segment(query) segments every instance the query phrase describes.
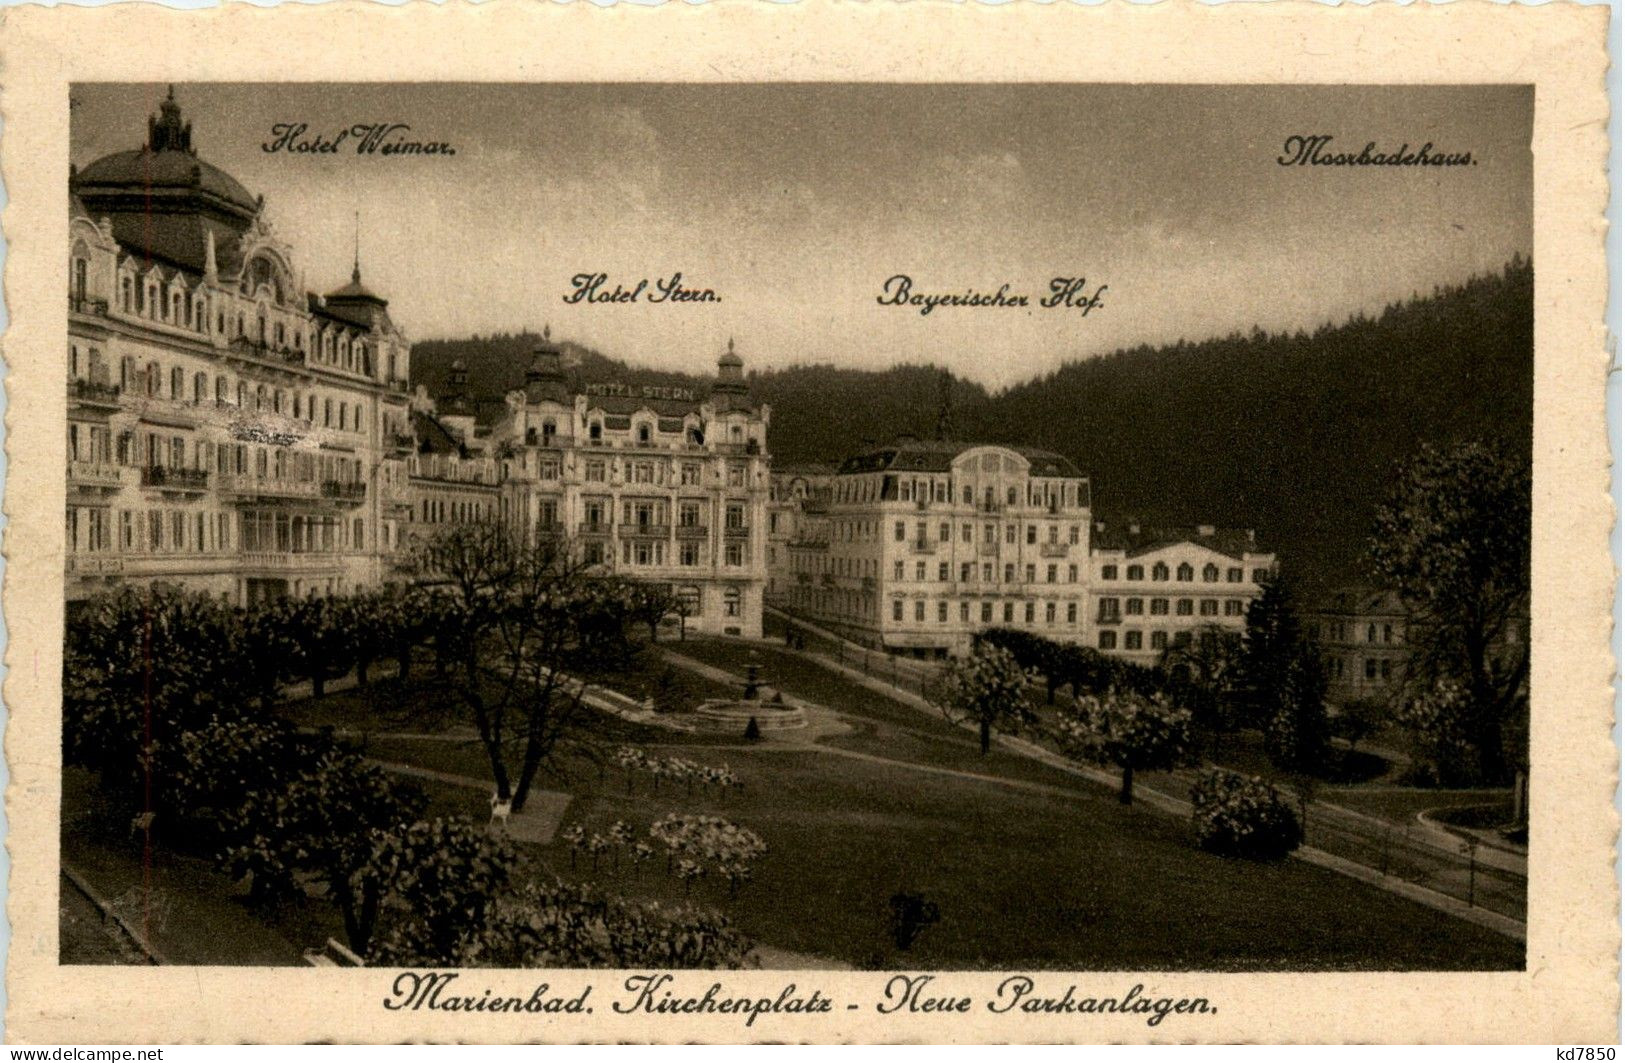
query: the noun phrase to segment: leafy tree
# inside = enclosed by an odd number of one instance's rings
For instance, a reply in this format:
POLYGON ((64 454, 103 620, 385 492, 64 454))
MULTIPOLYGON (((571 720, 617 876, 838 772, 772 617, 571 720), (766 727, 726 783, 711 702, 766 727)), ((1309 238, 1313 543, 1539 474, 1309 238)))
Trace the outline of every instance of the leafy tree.
POLYGON ((1010 651, 990 642, 978 643, 970 655, 954 660, 943 671, 932 689, 932 699, 951 722, 974 721, 978 726, 981 752, 985 755, 990 749, 992 731, 1018 733, 1022 727, 1036 722, 1037 718, 1027 698, 1027 686, 1033 679, 1020 665, 1010 651))
POLYGON ((358 753, 331 744, 313 751, 300 763, 289 765, 284 785, 247 792, 243 805, 227 819, 227 832, 237 841, 222 854, 222 861, 235 878, 250 878, 253 897, 266 904, 296 895, 299 874, 310 873, 323 883, 340 910, 351 947, 365 954, 372 934, 384 887, 372 870, 376 832, 397 830, 418 818, 428 802, 421 790, 397 782, 380 769, 366 764, 358 753))
POLYGON ((592 742, 589 726, 593 711, 583 704, 589 675, 622 666, 634 648, 628 636, 634 583, 596 575, 564 541, 548 538, 526 543, 498 522, 457 525, 422 546, 421 569, 442 581, 436 642, 455 669, 454 689, 470 713, 492 769, 497 795, 521 812, 542 763, 567 745, 592 742))
POLYGON ((1368 551, 1376 577, 1397 592, 1408 610, 1406 639, 1412 653, 1406 669, 1406 694, 1412 703, 1400 715, 1438 753, 1460 744, 1468 756, 1446 757, 1438 767, 1450 781, 1504 782, 1510 773, 1502 729, 1526 710, 1529 646, 1521 631, 1527 622, 1530 575, 1531 486, 1528 462, 1496 446, 1474 441, 1443 449, 1425 444, 1413 457, 1396 468, 1392 490, 1377 512, 1368 551))
POLYGON ((1242 653, 1242 638, 1238 633, 1216 624, 1207 624, 1197 628, 1190 639, 1177 641, 1164 650, 1158 663, 1165 687, 1175 701, 1191 708, 1196 723, 1215 733, 1234 731, 1237 725, 1237 691, 1242 653))
POLYGON ((1193 786, 1191 795, 1193 823, 1198 843, 1204 849, 1222 855, 1258 860, 1278 860, 1298 847, 1302 839, 1301 824, 1279 792, 1259 778, 1246 776, 1224 769, 1211 768, 1203 771, 1193 786))
POLYGON ((1119 799, 1122 804, 1132 803, 1134 773, 1138 770, 1170 770, 1191 761, 1191 711, 1175 707, 1165 693, 1148 696, 1125 691, 1112 691, 1102 696, 1091 695, 1078 699, 1074 707, 1061 713, 1056 730, 1057 743, 1066 755, 1086 763, 1115 765, 1123 770, 1119 799))
POLYGON ((371 911, 380 912, 380 930, 369 951, 369 961, 380 964, 443 967, 473 965, 477 960, 483 931, 498 900, 509 885, 517 855, 514 845, 459 816, 417 823, 375 835, 371 859, 362 876, 371 911))
POLYGON ((1266 725, 1265 736, 1271 759, 1278 766, 1294 772, 1312 774, 1325 768, 1328 736, 1330 732, 1326 707, 1327 680, 1324 665, 1317 651, 1308 643, 1301 643, 1286 673, 1284 688, 1278 693, 1273 712, 1266 725))

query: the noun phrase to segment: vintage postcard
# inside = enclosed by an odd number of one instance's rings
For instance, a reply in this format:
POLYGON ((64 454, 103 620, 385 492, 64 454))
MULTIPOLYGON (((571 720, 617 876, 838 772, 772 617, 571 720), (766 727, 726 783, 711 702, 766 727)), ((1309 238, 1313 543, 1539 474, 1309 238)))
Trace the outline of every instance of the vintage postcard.
POLYGON ((8 392, 6 582, 12 1039, 25 1042, 580 1041, 1615 1041, 1618 1006, 1604 338, 1605 11, 1574 6, 1333 9, 1317 5, 519 7, 9 11, 2 20, 8 392))

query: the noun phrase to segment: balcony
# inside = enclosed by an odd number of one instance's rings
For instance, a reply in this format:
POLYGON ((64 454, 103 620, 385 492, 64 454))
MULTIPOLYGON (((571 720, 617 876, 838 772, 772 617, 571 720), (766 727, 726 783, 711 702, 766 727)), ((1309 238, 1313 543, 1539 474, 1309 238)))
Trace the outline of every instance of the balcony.
POLYGON ((552 521, 541 521, 534 526, 534 533, 537 539, 544 540, 560 539, 566 536, 566 527, 562 522, 552 521))
POLYGON ((679 524, 676 529, 677 537, 681 539, 703 539, 708 537, 709 529, 707 525, 701 524, 679 524))
POLYGON ((1004 503, 999 501, 984 500, 976 504, 976 511, 980 513, 996 514, 1003 512, 1005 507, 1004 503))
POLYGON ((629 538, 669 539, 671 532, 670 525, 644 523, 630 524, 622 523, 621 528, 621 537, 629 538))
POLYGON ((304 365, 306 352, 285 346, 278 347, 268 343, 252 340, 245 336, 239 336, 232 340, 228 348, 231 354, 241 357, 248 357, 265 364, 279 368, 304 365))
POLYGON ((359 481, 346 481, 329 480, 321 482, 321 497, 349 503, 359 503, 365 499, 367 488, 367 483, 359 481))
POLYGON ((983 541, 978 543, 977 552, 979 556, 997 556, 999 549, 999 543, 983 541))
POLYGON ((1102 613, 1096 617, 1096 624, 1111 625, 1122 624, 1122 615, 1118 613, 1102 613))
POLYGON ((386 433, 385 438, 385 443, 392 451, 408 453, 416 452, 416 437, 409 433, 386 433))
POLYGON ((612 534, 613 528, 612 523, 605 521, 582 521, 578 527, 578 534, 582 536, 608 536, 612 534))
POLYGON ((115 556, 101 556, 86 554, 69 554, 64 561, 67 574, 82 576, 116 575, 122 573, 124 566, 123 559, 115 556))
POLYGON ((919 554, 930 554, 934 555, 937 551, 938 544, 935 540, 925 539, 916 539, 911 542, 910 546, 912 553, 919 554))
POLYGON ((200 493, 207 488, 208 471, 200 469, 172 468, 161 466, 146 466, 141 471, 141 483, 143 487, 158 488, 167 492, 200 493))
POLYGON ((1064 558, 1069 555, 1070 543, 1042 543, 1040 547, 1040 556, 1046 558, 1064 558))
POLYGON ((218 484, 221 491, 247 497, 313 499, 319 496, 321 487, 315 482, 257 478, 249 475, 224 475, 219 478, 218 484))
POLYGON ((67 478, 70 485, 77 487, 111 490, 119 488, 122 484, 121 467, 111 463, 95 461, 69 461, 67 468, 67 478))
POLYGON ((249 569, 267 569, 279 571, 331 571, 339 566, 341 559, 339 555, 322 553, 250 550, 239 555, 243 567, 249 569))
POLYGON ((724 527, 724 534, 726 538, 733 539, 741 539, 748 538, 750 534, 750 525, 728 525, 724 527))
POLYGON ((120 406, 120 386, 76 378, 69 381, 68 389, 70 399, 83 407, 110 410, 117 410, 120 406))
POLYGON ((95 299, 69 293, 68 301, 70 312, 103 316, 107 316, 110 304, 104 299, 95 299))

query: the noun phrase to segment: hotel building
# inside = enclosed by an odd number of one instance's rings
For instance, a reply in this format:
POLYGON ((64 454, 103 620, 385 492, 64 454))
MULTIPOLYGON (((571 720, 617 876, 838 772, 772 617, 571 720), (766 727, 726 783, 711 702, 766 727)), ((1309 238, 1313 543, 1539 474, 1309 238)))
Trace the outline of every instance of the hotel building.
POLYGON ((818 536, 827 525, 828 508, 835 471, 834 467, 818 463, 808 463, 772 468, 770 476, 770 486, 767 510, 767 600, 773 603, 787 602, 794 577, 791 550, 792 545, 818 536))
POLYGON ((1397 594, 1367 586, 1342 587, 1328 594, 1304 618, 1305 635, 1319 647, 1326 669, 1329 699, 1338 703, 1362 699, 1387 701, 1402 685, 1408 650, 1405 640, 1407 613, 1397 594))
POLYGON ((1245 629, 1247 608, 1275 567, 1275 555, 1259 548, 1252 530, 1219 528, 1209 525, 1168 528, 1131 523, 1096 522, 1091 551, 1091 612, 1096 634, 1090 644, 1105 652, 1144 664, 1154 664, 1166 649, 1186 643, 1198 629, 1213 626, 1239 633, 1245 629))
POLYGON ((318 296, 304 290, 292 248, 277 238, 266 217, 264 200, 198 156, 172 91, 150 119, 142 147, 105 156, 70 174, 67 421, 66 594, 70 602, 117 584, 183 586, 242 604, 280 595, 330 594, 380 582, 406 503, 407 460, 413 449, 408 403, 409 348, 384 299, 363 285, 358 261, 349 283, 318 296))
POLYGON ((607 383, 576 385, 566 378, 558 348, 545 339, 526 373, 525 387, 507 395, 507 412, 491 431, 488 442, 502 467, 501 515, 530 536, 555 535, 572 539, 588 561, 629 577, 668 584, 683 604, 688 628, 699 632, 760 637, 766 576, 766 511, 770 487, 767 442, 770 408, 751 402, 740 359, 730 343, 707 395, 683 388, 607 383))
POLYGON ((991 626, 1017 626, 1066 641, 1087 641, 1089 630, 1087 581, 1091 524, 1089 483, 1069 460, 1045 451, 996 445, 905 440, 846 459, 835 474, 825 516, 810 515, 788 546, 791 570, 786 602, 794 611, 855 641, 919 657, 968 653, 974 633, 991 626))

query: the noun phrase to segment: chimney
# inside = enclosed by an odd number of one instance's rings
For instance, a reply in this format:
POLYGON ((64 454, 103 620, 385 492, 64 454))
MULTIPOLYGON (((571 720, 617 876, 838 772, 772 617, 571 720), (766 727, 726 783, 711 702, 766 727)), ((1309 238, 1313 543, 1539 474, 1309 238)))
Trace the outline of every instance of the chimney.
POLYGON ((1203 537, 1210 537, 1214 535, 1216 530, 1214 525, 1209 524, 1202 524, 1197 527, 1198 536, 1203 537))
POLYGON ((1131 521, 1128 526, 1129 535, 1140 535, 1141 527, 1138 521, 1131 521))

